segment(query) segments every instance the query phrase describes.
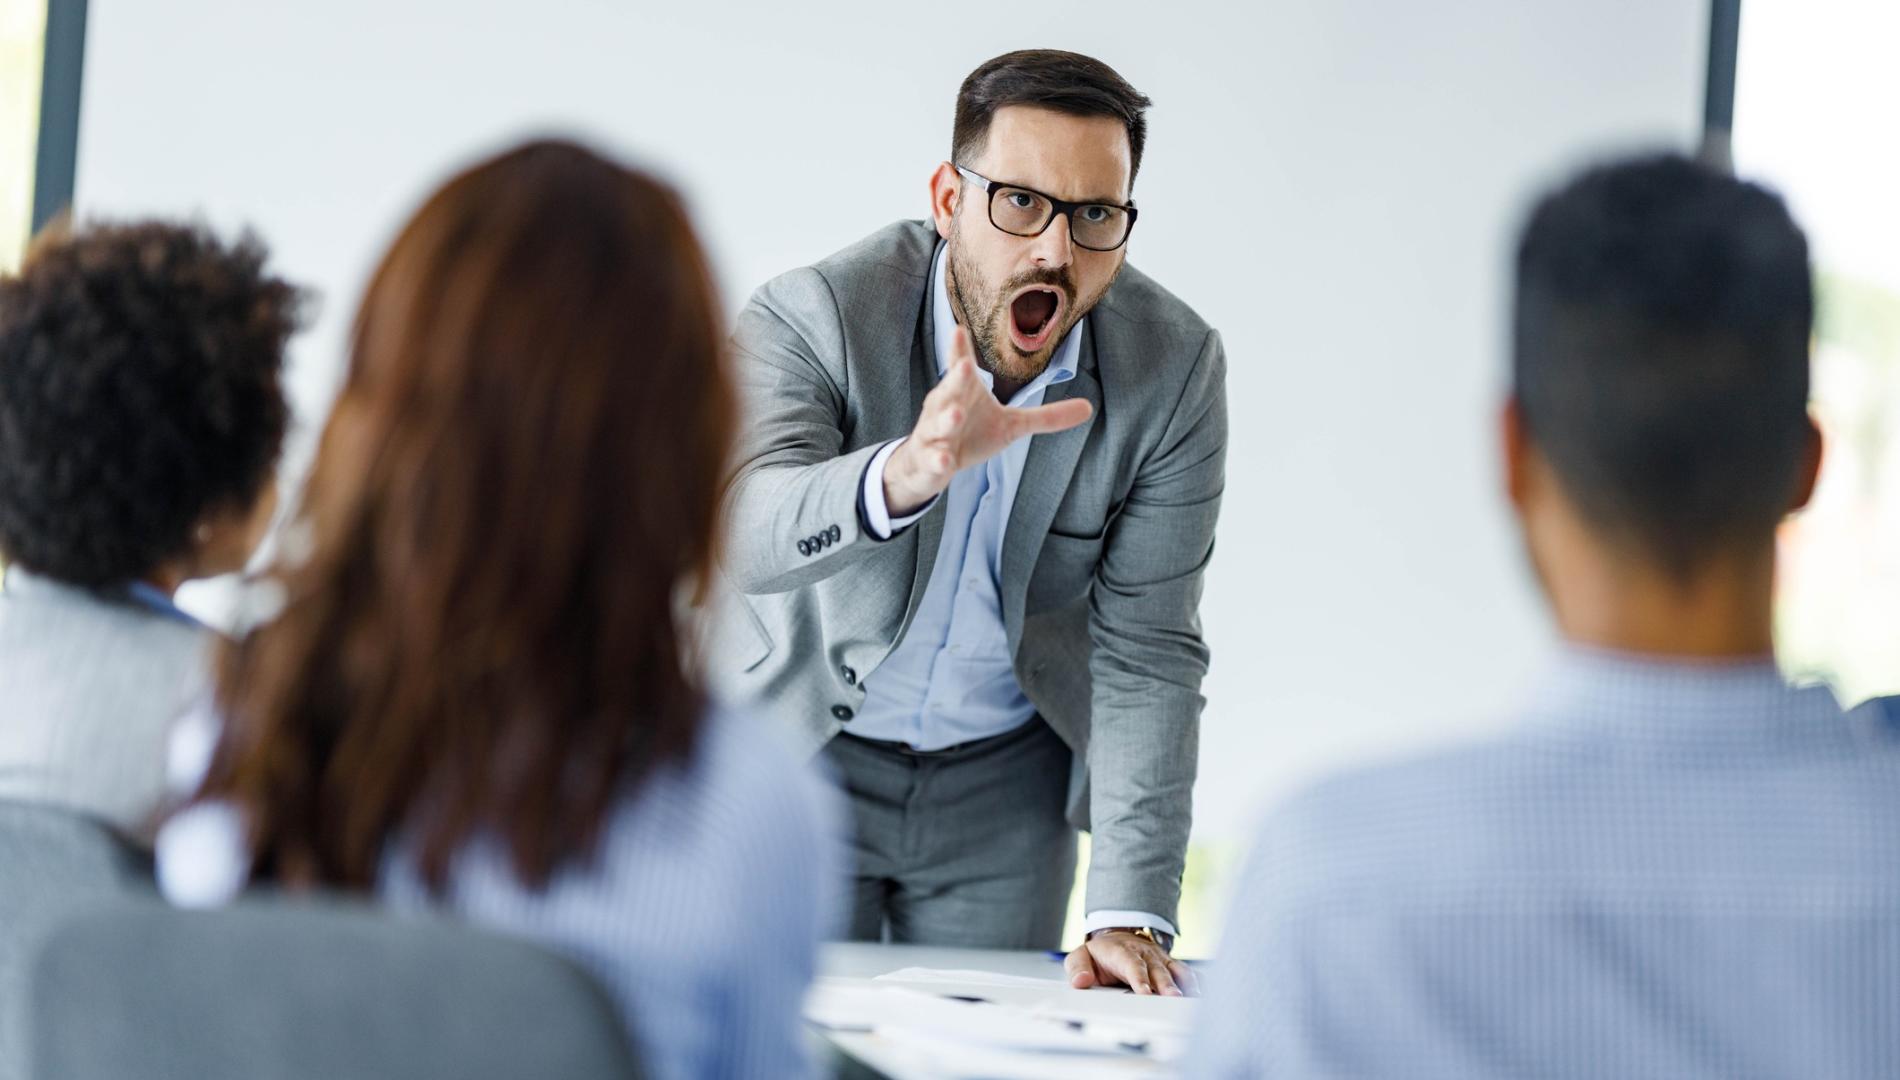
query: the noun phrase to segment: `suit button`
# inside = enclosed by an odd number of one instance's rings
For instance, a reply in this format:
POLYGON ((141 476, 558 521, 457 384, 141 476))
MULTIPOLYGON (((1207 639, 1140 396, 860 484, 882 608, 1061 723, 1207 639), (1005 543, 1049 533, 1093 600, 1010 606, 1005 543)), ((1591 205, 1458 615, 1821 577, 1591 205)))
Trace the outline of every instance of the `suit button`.
POLYGON ((841 722, 849 722, 854 716, 853 710, 847 706, 843 705, 836 705, 831 710, 832 715, 841 722))
POLYGON ((822 534, 818 537, 820 548, 829 548, 833 541, 828 531, 822 534))
POLYGON ((809 540, 799 540, 798 545, 799 553, 803 556, 809 556, 812 552, 809 540))
POLYGON ((857 675, 854 669, 848 666, 843 666, 841 669, 841 675, 848 686, 855 686, 857 683, 857 675))
POLYGON ((829 531, 830 539, 834 542, 840 541, 842 537, 841 528, 834 524, 829 531))

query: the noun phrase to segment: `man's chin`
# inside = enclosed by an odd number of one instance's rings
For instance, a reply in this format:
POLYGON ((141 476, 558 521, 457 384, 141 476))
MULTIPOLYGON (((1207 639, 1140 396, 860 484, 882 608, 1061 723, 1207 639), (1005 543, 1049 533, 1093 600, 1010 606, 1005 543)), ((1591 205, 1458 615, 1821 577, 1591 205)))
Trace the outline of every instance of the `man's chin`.
POLYGON ((1041 374, 1048 367, 1053 355, 1053 348, 1047 346, 1032 353, 1024 353, 1011 341, 1006 348, 1007 355, 998 359, 1005 362, 997 364, 991 374, 1014 382, 1027 383, 1041 374))

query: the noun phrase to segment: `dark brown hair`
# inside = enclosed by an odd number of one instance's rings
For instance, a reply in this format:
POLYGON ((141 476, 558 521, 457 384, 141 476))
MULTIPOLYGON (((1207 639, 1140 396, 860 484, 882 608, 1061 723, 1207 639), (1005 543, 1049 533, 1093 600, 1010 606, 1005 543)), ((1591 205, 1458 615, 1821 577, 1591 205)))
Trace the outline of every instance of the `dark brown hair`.
POLYGON ((1517 251, 1513 338, 1513 392, 1528 431, 1589 523, 1683 582, 1713 557, 1765 548, 1794 499, 1812 431, 1807 412, 1814 302, 1806 238, 1780 198, 1766 189, 1673 153, 1626 158, 1590 169, 1540 200, 1521 233, 1517 251))
POLYGON ((18 277, 0 276, 0 553, 34 572, 86 588, 105 589, 140 579, 191 549, 193 530, 209 514, 251 508, 274 473, 289 417, 281 382, 286 341, 300 323, 304 297, 297 288, 266 270, 266 248, 248 232, 227 245, 202 225, 143 221, 53 228, 36 240, 18 277))
POLYGON ((479 832, 497 838, 522 882, 539 888, 568 860, 590 854, 610 808, 661 764, 691 756, 703 709, 674 605, 683 585, 704 588, 715 555, 716 503, 736 419, 712 277, 680 201, 667 187, 569 143, 536 141, 454 177, 410 220, 374 275, 355 324, 349 375, 325 430, 303 508, 302 535, 289 538, 281 617, 221 655, 216 693, 228 725, 199 798, 231 802, 247 821, 255 875, 295 886, 371 887, 384 846, 400 832, 430 887, 442 887, 455 851, 479 832))
POLYGON ((1130 143, 1130 187, 1142 161, 1146 130, 1145 111, 1152 103, 1105 63, 1081 54, 1059 50, 1037 49, 1012 52, 983 63, 964 80, 957 96, 952 141, 952 162, 967 165, 982 151, 994 114, 1003 107, 1022 105, 1035 106, 1081 117, 1113 116, 1125 125, 1130 143))

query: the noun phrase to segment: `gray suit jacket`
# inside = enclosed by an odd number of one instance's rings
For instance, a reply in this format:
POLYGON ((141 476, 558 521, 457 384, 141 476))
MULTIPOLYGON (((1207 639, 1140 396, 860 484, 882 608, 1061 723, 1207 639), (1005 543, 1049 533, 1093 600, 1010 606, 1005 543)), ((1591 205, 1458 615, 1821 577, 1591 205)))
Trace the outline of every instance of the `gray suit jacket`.
MULTIPOLYGON (((1188 307, 1131 266, 1087 318, 1075 379, 1050 387, 1047 400, 1083 396, 1095 406, 1091 421, 1064 433, 1034 437, 1005 535, 1001 587, 1007 633, 1022 689, 1077 755, 1070 790, 1071 819, 1093 833, 1088 909, 1133 909, 1175 918, 1197 765, 1200 685, 1208 660, 1197 611, 1222 492, 1226 436, 1225 361, 1219 336, 1188 307)), ((746 415, 728 501, 727 582, 711 657, 713 678, 723 692, 789 719, 814 753, 864 700, 862 673, 872 673, 906 632, 930 576, 942 530, 942 502, 913 527, 885 542, 864 530, 858 502, 865 469, 882 444, 907 435, 936 376, 928 285, 937 236, 929 223, 902 221, 817 264, 781 275, 758 290, 741 314, 733 344, 746 415)))

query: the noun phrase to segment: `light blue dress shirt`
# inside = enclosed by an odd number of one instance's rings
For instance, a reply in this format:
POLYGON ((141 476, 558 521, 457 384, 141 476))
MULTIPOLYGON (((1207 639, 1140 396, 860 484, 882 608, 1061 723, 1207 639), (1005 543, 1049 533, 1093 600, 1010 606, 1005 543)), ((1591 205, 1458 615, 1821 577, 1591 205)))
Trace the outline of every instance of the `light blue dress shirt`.
MULTIPOLYGON (((945 519, 936 559, 915 617, 902 642, 863 682, 866 698, 849 728, 853 735, 934 750, 1008 733, 1031 719, 1036 711, 1016 680, 1000 599, 1001 555, 1009 519, 1031 443, 1025 437, 984 463, 960 470, 943 496, 908 516, 892 519, 883 494, 884 468, 902 440, 893 441, 874 457, 865 474, 863 500, 872 533, 884 539, 913 524, 943 500, 945 519)), ((1086 316, 1060 342, 1043 372, 1014 395, 1008 406, 1023 408, 1042 405, 1048 387, 1075 378, 1086 316)), ((946 286, 946 245, 939 243, 931 276, 935 360, 939 379, 946 373, 957 323, 946 286)), ((1176 933, 1173 923, 1149 912, 1102 909, 1086 912, 1081 932, 1134 925, 1176 933)), ((978 377, 993 391, 993 375, 979 368, 978 377)))
POLYGON ((1900 1077, 1900 739, 1873 709, 1844 713, 1827 688, 1788 686, 1771 663, 1685 664, 1572 648, 1562 658, 1510 736, 1352 773, 1319 784, 1270 817, 1240 878, 1204 1004, 1193 1077, 1900 1077))
MULTIPOLYGON (((783 745, 775 727, 746 714, 717 709, 707 716, 691 766, 661 769, 609 814, 594 857, 562 868, 542 891, 518 882, 504 846, 485 837, 457 853, 444 896, 428 895, 403 844, 391 845, 376 886, 381 902, 401 911, 435 910, 543 945, 572 958, 595 977, 620 1008, 650 1076, 667 1080, 810 1076, 813 1070, 800 1010, 821 938, 835 931, 847 854, 839 840, 845 826, 835 792, 783 745)), ((173 818, 157 837, 156 856, 160 888, 175 905, 220 906, 241 892, 250 873, 239 821, 228 806, 202 803, 173 818)), ((172 742, 173 783, 190 789, 208 764, 219 722, 202 708, 180 727, 172 742)))
MULTIPOLYGON (((942 497, 944 521, 935 563, 914 619, 902 641, 864 681, 866 697, 850 727, 851 734, 934 750, 1004 734, 1026 723, 1037 712, 1017 681, 1002 613, 1000 580, 1003 540, 1031 441, 1019 439, 990 460, 959 471, 942 497)), ((1075 377, 1085 318, 1060 341, 1046 369, 1014 395, 1009 407, 1040 406, 1048 387, 1075 377)), ((939 243, 931 278, 936 368, 940 379, 947 370, 956 323, 945 285, 946 246, 939 243)), ((892 522, 883 495, 883 467, 901 440, 886 447, 866 471, 865 504, 874 531, 888 536, 916 520, 935 506, 892 522)), ((985 386, 994 388, 991 373, 978 369, 985 386)))

